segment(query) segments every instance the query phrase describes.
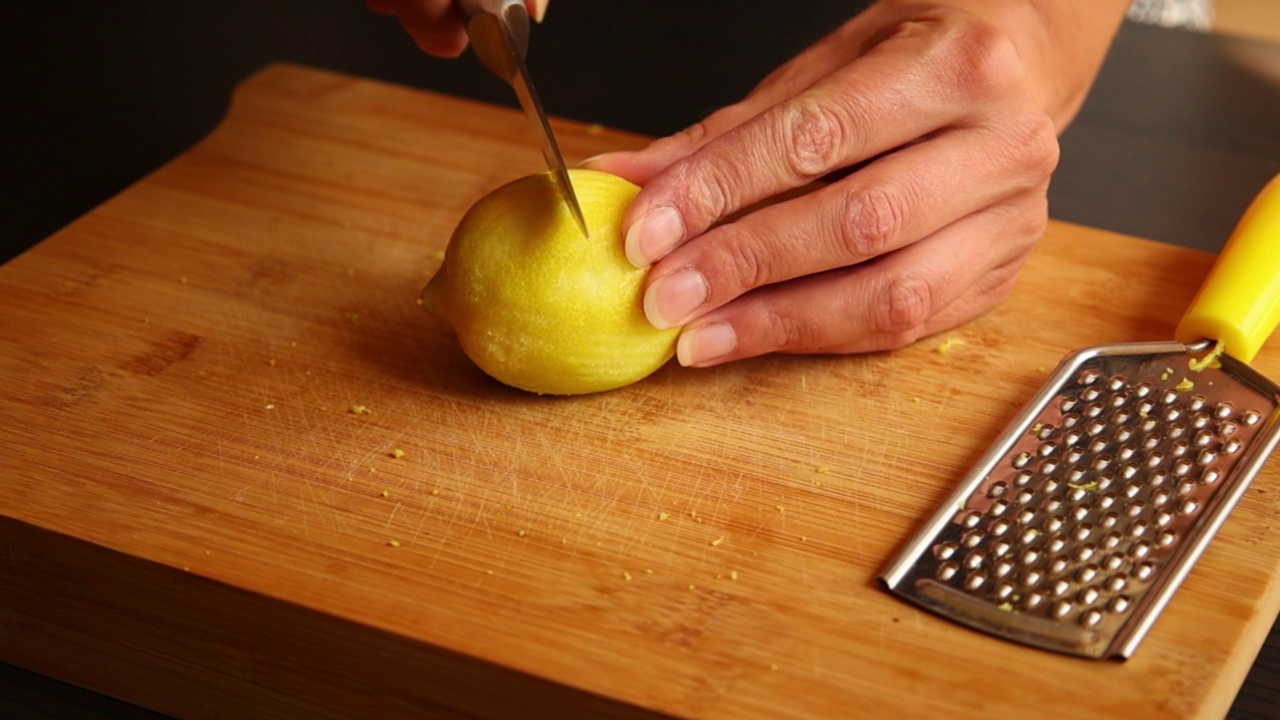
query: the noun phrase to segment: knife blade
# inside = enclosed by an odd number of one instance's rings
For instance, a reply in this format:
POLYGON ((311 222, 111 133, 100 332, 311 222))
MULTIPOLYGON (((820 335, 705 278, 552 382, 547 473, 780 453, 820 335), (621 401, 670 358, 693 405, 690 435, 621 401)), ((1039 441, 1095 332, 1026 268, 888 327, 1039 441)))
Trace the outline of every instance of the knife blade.
POLYGON ((458 7, 466 26, 473 50, 488 70, 512 86, 538 140, 553 183, 584 236, 589 236, 587 225, 548 117, 531 80, 524 58, 527 49, 529 30, 528 12, 523 0, 459 0, 458 7))

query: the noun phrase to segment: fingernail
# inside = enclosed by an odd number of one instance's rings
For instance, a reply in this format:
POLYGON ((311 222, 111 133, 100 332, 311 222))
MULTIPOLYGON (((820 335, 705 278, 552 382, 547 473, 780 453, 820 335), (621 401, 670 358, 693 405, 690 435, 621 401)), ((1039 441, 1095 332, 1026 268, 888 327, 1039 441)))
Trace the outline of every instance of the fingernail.
POLYGON ((676 327, 697 309, 705 303, 709 295, 708 285, 703 275, 698 271, 686 268, 657 280, 645 292, 643 304, 646 316, 655 327, 664 329, 676 327))
POLYGON ((685 230, 683 221, 678 211, 670 205, 663 205, 651 209, 628 229, 625 239, 625 250, 628 260, 637 267, 645 267, 664 256, 683 239, 685 230))
POLYGON ((602 153, 600 154, 594 155, 580 161, 577 166, 578 168, 592 169, 591 165, 606 157, 612 153, 602 153))
POLYGON ((687 367, 704 366, 727 356, 737 348, 736 334, 732 327, 726 323, 712 323, 699 327, 683 331, 677 342, 677 359, 680 365, 687 367))

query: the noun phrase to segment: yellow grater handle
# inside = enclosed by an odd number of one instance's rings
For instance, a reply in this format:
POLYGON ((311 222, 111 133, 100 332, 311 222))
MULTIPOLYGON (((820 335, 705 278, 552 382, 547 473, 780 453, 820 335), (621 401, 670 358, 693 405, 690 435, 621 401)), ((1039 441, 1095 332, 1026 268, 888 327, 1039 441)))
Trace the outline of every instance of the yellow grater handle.
POLYGON ((1188 344, 1207 339, 1223 342, 1226 352, 1238 360, 1250 363, 1280 322, 1280 175, 1276 175, 1262 190, 1246 210, 1176 330, 1176 340, 1188 344))

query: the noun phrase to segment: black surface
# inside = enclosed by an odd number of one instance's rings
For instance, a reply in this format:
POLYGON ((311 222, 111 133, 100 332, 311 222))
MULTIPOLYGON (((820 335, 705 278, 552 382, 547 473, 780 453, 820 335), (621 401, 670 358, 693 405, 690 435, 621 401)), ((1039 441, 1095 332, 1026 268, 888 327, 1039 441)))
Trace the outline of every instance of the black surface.
MULTIPOLYGON (((421 55, 392 19, 373 14, 358 0, 227 0, 205 3, 140 0, 88 4, 64 1, 8 3, 0 29, 0 202, 0 263, 26 249, 189 147, 217 125, 235 84, 270 62, 284 60, 510 105, 509 92, 469 57, 448 62, 421 55)), ((1051 191, 1051 214, 1056 218, 1204 249, 1218 248, 1251 197, 1280 167, 1280 45, 1126 25, 1080 118, 1064 136, 1062 161, 1051 191), (1276 73, 1269 80, 1240 64, 1242 52, 1264 57, 1276 73)), ((535 28, 528 62, 550 113, 654 135, 670 133, 744 94, 768 71, 845 18, 852 4, 809 0, 789 2, 785 13, 763 0, 728 2, 555 0, 546 24, 535 28)), ((0 664, 0 718, 147 718, 159 716, 0 664)), ((1231 713, 1233 719, 1275 717, 1280 673, 1280 639, 1274 631, 1231 713)))

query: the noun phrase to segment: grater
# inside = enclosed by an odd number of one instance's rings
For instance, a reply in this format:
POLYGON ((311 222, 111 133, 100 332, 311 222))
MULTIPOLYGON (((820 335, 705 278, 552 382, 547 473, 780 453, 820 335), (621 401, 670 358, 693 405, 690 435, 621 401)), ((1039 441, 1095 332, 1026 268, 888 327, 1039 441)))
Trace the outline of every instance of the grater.
POLYGON ((1176 331, 1178 341, 1132 343, 1089 348, 1071 353, 881 577, 890 591, 954 621, 1020 643, 1088 658, 1130 658, 1280 439, 1280 387, 1247 365, 1280 321, 1280 179, 1277 175, 1250 205, 1176 331))

